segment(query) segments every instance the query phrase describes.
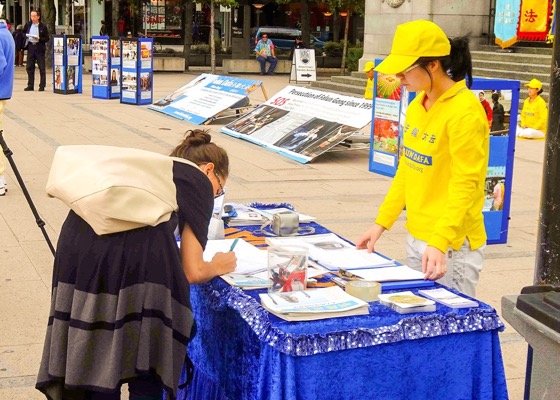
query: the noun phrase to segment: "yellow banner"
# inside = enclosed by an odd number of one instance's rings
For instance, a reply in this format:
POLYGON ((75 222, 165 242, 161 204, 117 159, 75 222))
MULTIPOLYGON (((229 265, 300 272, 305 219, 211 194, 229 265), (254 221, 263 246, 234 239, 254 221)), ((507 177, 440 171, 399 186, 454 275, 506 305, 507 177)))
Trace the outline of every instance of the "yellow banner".
POLYGON ((528 33, 533 32, 547 32, 548 24, 548 20, 549 0, 523 0, 521 6, 520 20, 519 31, 528 33))

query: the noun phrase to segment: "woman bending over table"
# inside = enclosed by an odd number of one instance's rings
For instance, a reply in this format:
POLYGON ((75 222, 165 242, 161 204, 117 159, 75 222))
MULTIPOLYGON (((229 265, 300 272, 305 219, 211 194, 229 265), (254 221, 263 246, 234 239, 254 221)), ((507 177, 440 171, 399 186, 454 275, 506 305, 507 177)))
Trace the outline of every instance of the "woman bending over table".
POLYGON ((127 381, 131 399, 162 399, 165 390, 168 399, 175 399, 188 343, 193 334, 193 319, 190 303, 189 283, 204 282, 235 269, 236 259, 234 252, 217 253, 210 262, 203 261, 203 250, 206 244, 214 197, 221 195, 229 173, 229 161, 226 151, 210 141, 211 137, 207 132, 197 129, 189 132, 170 155, 192 161, 198 167, 173 160, 173 182, 175 186, 178 209, 166 223, 98 236, 88 223, 71 210, 61 229, 54 265, 51 309, 41 364, 36 387, 51 400, 72 399, 120 399, 121 385, 127 381), (175 231, 178 226, 181 233, 181 250, 177 246, 175 231))

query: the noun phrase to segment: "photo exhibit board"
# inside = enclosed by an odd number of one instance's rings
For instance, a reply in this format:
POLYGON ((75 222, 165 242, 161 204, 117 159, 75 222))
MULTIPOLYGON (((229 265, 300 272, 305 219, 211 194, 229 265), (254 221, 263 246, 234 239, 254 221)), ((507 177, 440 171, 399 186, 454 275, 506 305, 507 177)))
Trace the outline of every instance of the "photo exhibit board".
POLYGON ((153 38, 122 38, 120 44, 120 62, 121 72, 120 89, 120 99, 121 103, 140 105, 151 104, 153 100, 153 38))
POLYGON ((111 38, 107 36, 93 36, 91 45, 92 59, 91 71, 92 73, 92 97, 105 99, 120 98, 120 83, 121 79, 120 62, 120 38, 111 38))
MULTIPOLYGON (((410 93, 400 84, 400 80, 394 75, 386 75, 375 72, 374 77, 373 100, 371 132, 370 149, 370 160, 369 171, 392 177, 395 173, 397 168, 399 155, 402 151, 402 142, 403 128, 407 107, 410 102, 415 97, 415 93, 410 93)), ((374 65, 378 65, 382 60, 377 58, 374 65)))
MULTIPOLYGON (((519 108, 519 100, 520 82, 512 80, 473 78, 471 90, 480 101, 487 114, 489 126, 489 158, 485 188, 485 200, 483 211, 488 244, 498 244, 507 242, 511 199, 511 192, 517 120, 519 108), (492 94, 496 94, 497 103, 493 105, 492 94)), ((411 96, 406 96, 408 100, 404 102, 403 92, 401 88, 401 101, 398 119, 394 118, 395 112, 391 112, 392 118, 386 118, 387 113, 378 112, 386 109, 384 98, 374 97, 374 105, 372 129, 372 139, 370 149, 370 171, 391 177, 395 174, 399 159, 402 154, 402 129, 406 112, 406 106, 412 100, 411 96), (387 143, 386 136, 393 140, 387 143)), ((376 91, 379 83, 374 82, 376 91)))
POLYGON ((82 44, 81 37, 77 35, 53 35, 53 46, 52 61, 53 75, 53 92, 59 94, 71 94, 82 93, 82 44))
POLYGON ((186 121, 199 125, 207 122, 220 113, 230 108, 234 108, 242 104, 249 105, 248 96, 263 85, 261 81, 244 79, 210 74, 201 74, 187 84, 153 103, 149 108, 186 121))
POLYGON ((315 49, 295 49, 293 56, 289 82, 295 81, 296 83, 301 82, 311 82, 316 81, 316 70, 315 49))
POLYGON ((282 155, 302 163, 310 162, 318 156, 331 149, 365 126, 370 122, 372 104, 371 100, 364 99, 293 86, 288 86, 251 112, 223 127, 221 132, 250 141, 282 155))

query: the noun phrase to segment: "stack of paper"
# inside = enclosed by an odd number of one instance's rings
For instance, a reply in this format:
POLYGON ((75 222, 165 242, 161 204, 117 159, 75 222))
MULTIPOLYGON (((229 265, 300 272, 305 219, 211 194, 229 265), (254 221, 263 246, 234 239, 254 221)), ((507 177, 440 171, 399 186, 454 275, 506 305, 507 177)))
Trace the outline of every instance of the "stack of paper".
POLYGON ((333 287, 290 292, 280 292, 273 294, 259 294, 262 306, 273 314, 288 321, 305 321, 357 315, 367 315, 369 312, 368 303, 349 295, 337 286, 333 287))
POLYGON ((352 245, 332 233, 328 234, 307 236, 268 238, 265 240, 271 245, 300 245, 308 248, 310 261, 311 260, 331 271, 337 271, 341 269, 349 270, 387 267, 397 265, 394 261, 382 256, 377 253, 368 253, 367 250, 358 250, 352 245))
POLYGON ((415 295, 410 291, 406 291, 402 292, 378 295, 380 303, 389 307, 399 313, 404 314, 422 312, 432 312, 436 310, 435 302, 420 296, 415 295))
POLYGON ((418 293, 426 297, 444 305, 451 308, 463 308, 478 307, 479 305, 477 301, 471 300, 442 288, 426 290, 419 290, 418 293))
MULTIPOLYGON (((267 267, 267 252, 259 249, 247 242, 241 239, 239 239, 233 251, 235 252, 237 259, 237 266, 234 272, 238 274, 253 274, 262 271, 266 271, 267 267)), ((217 252, 229 252, 234 239, 223 239, 221 240, 208 240, 206 247, 203 254, 204 261, 210 262, 217 252)))
POLYGON ((229 205, 233 206, 235 210, 237 215, 234 217, 226 218, 225 220, 228 225, 234 227, 234 226, 239 226, 262 225, 270 221, 257 210, 240 204, 228 203, 229 205))

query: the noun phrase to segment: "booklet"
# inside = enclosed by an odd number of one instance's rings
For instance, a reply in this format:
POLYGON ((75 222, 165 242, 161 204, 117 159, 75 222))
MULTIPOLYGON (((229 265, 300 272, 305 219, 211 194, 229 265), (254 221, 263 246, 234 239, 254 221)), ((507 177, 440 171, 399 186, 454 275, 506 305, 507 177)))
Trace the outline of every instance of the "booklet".
MULTIPOLYGON (((249 275, 233 273, 228 273, 230 274, 221 275, 221 278, 226 282, 232 286, 239 287, 245 290, 260 289, 267 288, 272 286, 272 281, 268 279, 260 276, 262 274, 254 275, 249 275)), ((266 271, 264 274, 267 275, 266 271)))
POLYGON ((418 293, 426 297, 444 305, 451 308, 463 308, 478 307, 479 303, 473 300, 464 297, 442 288, 436 288, 438 289, 424 290, 419 290, 418 293))
POLYGON ((309 254, 309 259, 331 271, 337 271, 341 269, 347 270, 377 268, 392 267, 396 265, 395 261, 387 258, 377 253, 368 253, 367 250, 358 250, 351 244, 332 233, 315 235, 292 237, 280 237, 266 238, 266 242, 270 245, 299 245, 308 248, 309 254))
POLYGON ((382 294, 378 295, 380 303, 391 308, 398 313, 403 314, 422 312, 432 312, 436 310, 436 306, 434 301, 414 294, 410 291, 401 292, 386 294, 382 294))
POLYGON ((270 293, 259 294, 262 306, 271 313, 287 321, 305 321, 359 315, 365 315, 369 314, 369 307, 367 303, 348 294, 337 286, 301 291, 270 293))

